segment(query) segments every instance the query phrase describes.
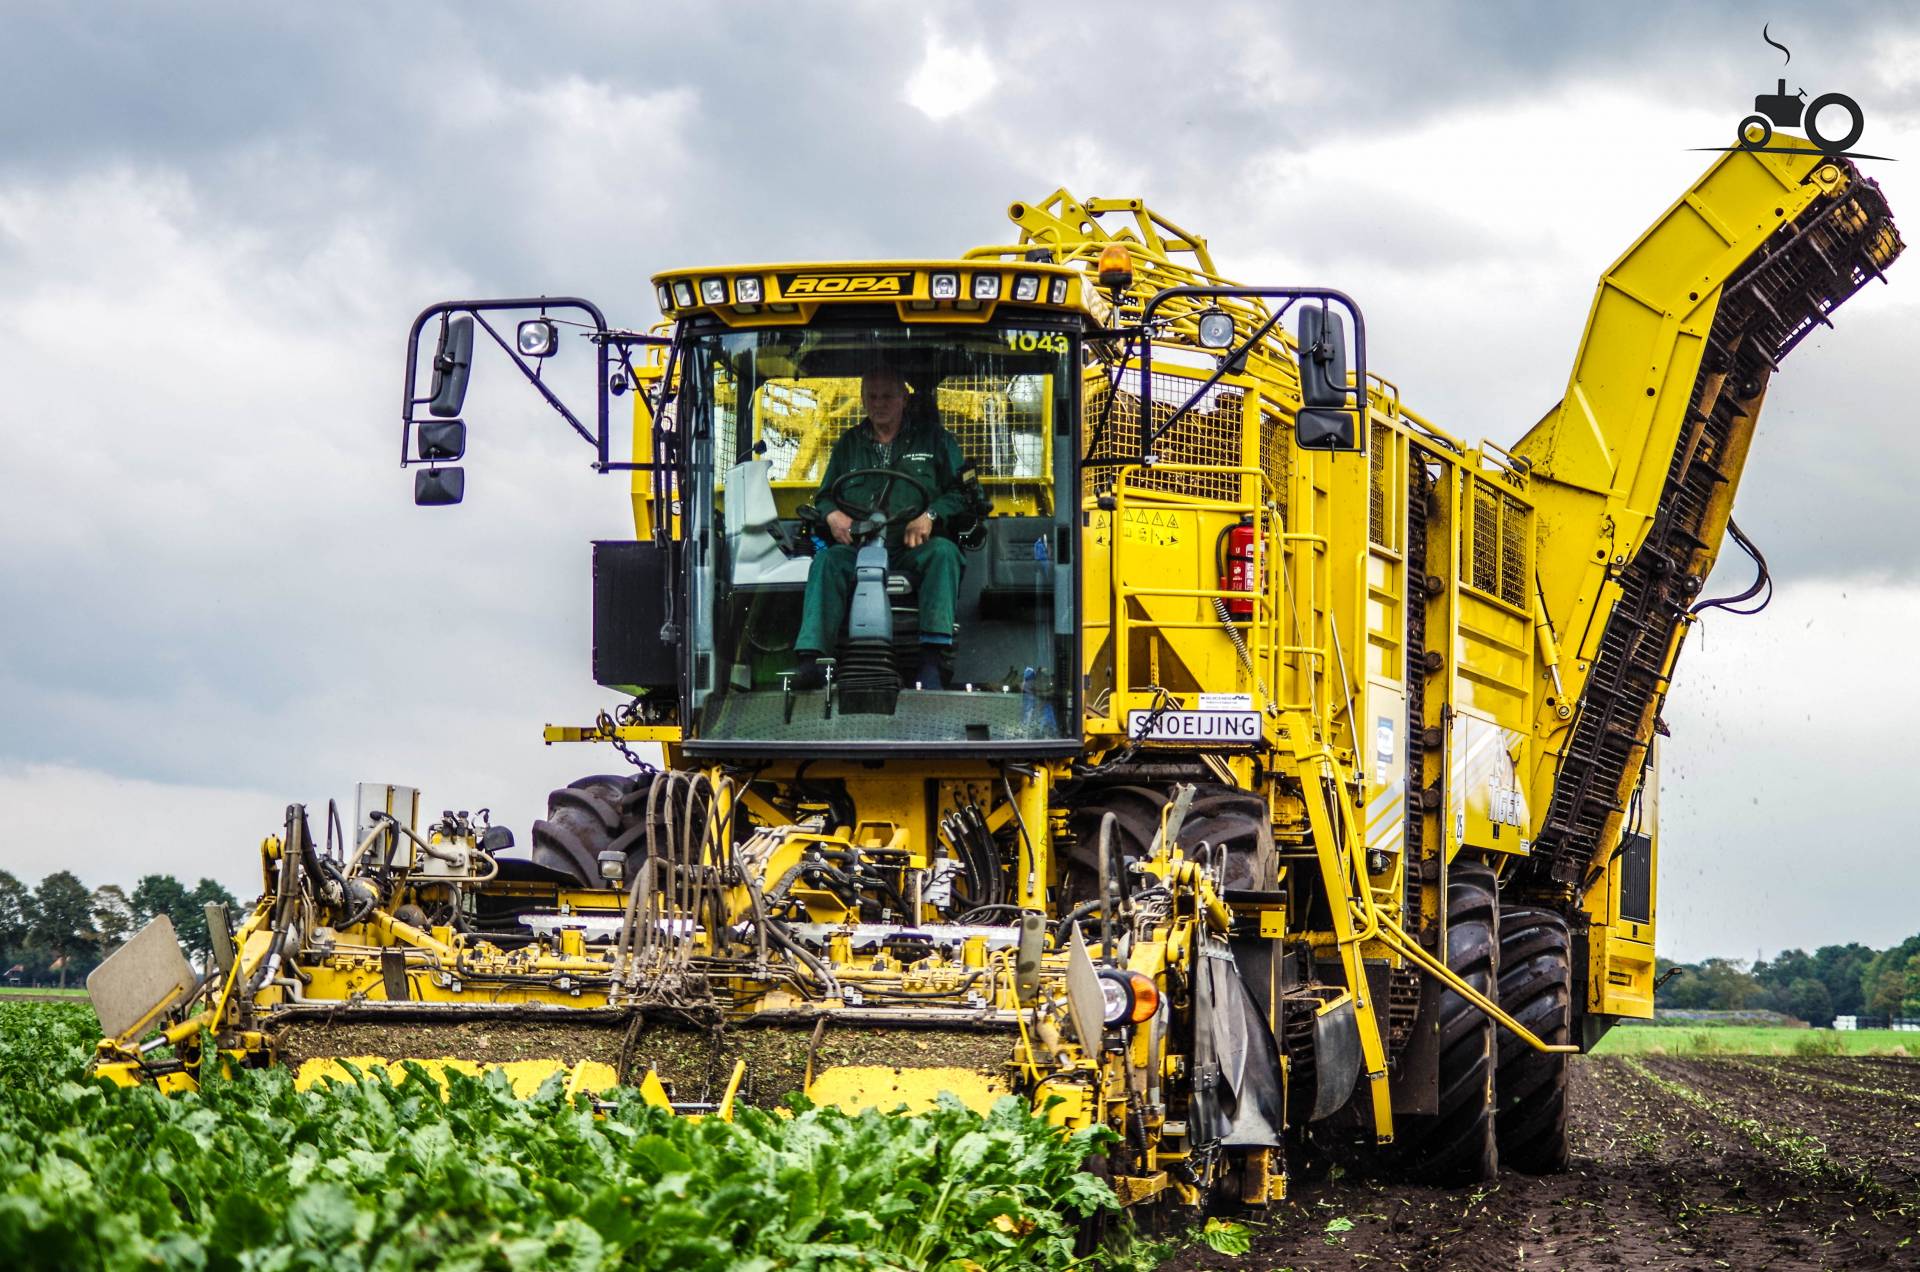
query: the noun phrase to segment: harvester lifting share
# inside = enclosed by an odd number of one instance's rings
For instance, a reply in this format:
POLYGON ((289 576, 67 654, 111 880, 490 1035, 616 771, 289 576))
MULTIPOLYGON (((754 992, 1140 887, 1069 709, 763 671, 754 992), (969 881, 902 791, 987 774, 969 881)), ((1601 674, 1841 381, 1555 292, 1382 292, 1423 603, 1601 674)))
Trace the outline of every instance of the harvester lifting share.
POLYGON ((1439 1182, 1566 1166, 1566 1056, 1653 1007, 1660 709, 1724 534, 1767 384, 1789 350, 1902 251, 1884 199, 1848 162, 1780 147, 1726 152, 1603 275, 1562 401, 1510 448, 1458 439, 1414 412, 1370 366, 1359 306, 1330 288, 1243 287, 1221 277, 1205 242, 1131 199, 1077 200, 1065 191, 1009 209, 1018 239, 950 259, 722 267, 656 276, 660 329, 620 331, 583 299, 451 301, 428 308, 410 333, 401 453, 423 505, 460 502, 476 327, 593 447, 596 470, 629 473, 635 537, 594 545, 594 675, 623 701, 590 726, 549 726, 546 741, 610 743, 636 771, 587 777, 553 793, 523 852, 482 816, 450 812, 425 828, 405 788, 364 786, 350 841, 330 815, 323 845, 298 805, 263 849, 263 898, 199 976, 158 926, 109 959, 91 981, 106 1032, 95 1069, 114 1080, 189 1089, 208 1065, 291 1064, 302 1083, 405 1057, 584 1092, 635 1082, 655 1101, 719 1117, 797 1091, 847 1107, 918 1108, 947 1093, 979 1108, 1012 1094, 1066 1127, 1111 1127, 1107 1170, 1127 1203, 1283 1196, 1287 1145, 1305 1141, 1439 1182), (844 437, 915 473, 962 563, 954 595, 930 597, 881 529, 872 529, 822 688, 796 687, 794 637, 827 546, 815 505, 844 437), (591 342, 597 402, 575 413, 543 370, 572 330, 591 342), (880 366, 908 388, 901 457, 865 421, 863 373, 880 366), (618 457, 609 402, 633 391, 632 457, 618 457), (958 474, 931 458, 944 434, 965 458, 958 474), (511 340, 492 316, 524 314, 511 340))

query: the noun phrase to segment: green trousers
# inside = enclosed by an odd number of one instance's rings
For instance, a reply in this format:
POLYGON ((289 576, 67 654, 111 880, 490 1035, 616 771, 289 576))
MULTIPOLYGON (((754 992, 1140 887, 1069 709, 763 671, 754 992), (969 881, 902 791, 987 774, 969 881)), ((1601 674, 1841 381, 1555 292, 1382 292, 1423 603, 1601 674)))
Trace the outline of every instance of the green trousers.
MULTIPOLYGON (((892 545, 889 552, 889 567, 914 580, 918 590, 919 628, 923 642, 951 644, 962 565, 962 552, 952 540, 935 536, 913 549, 892 545)), ((795 644, 796 652, 832 655, 836 649, 848 614, 855 577, 857 549, 836 543, 813 557, 805 591, 802 622, 795 644)))

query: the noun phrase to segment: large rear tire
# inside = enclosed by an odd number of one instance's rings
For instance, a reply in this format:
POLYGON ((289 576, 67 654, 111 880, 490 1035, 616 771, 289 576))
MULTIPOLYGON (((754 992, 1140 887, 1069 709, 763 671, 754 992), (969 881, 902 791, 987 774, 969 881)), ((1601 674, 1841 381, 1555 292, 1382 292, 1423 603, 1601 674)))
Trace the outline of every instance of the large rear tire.
MULTIPOLYGON (((1125 859, 1130 862, 1144 857, 1160 827, 1162 811, 1173 799, 1173 788, 1115 784, 1090 793, 1069 816, 1074 839, 1065 863, 1064 892, 1069 906, 1097 897, 1099 827, 1106 811, 1116 813, 1116 836, 1125 859)), ((1271 880, 1262 882, 1257 875, 1271 866, 1270 812, 1263 796, 1216 783, 1199 783, 1179 836, 1180 845, 1191 850, 1203 842, 1226 854, 1225 885, 1236 888, 1272 887, 1271 880)))
MULTIPOLYGON (((1496 1086, 1498 1107, 1497 1138, 1502 1162, 1529 1175, 1564 1172, 1570 1164, 1568 1129, 1568 1055, 1538 1052, 1509 1031, 1501 1031, 1496 1086)), ((1571 944, 1564 916, 1543 908, 1525 906, 1503 909, 1500 916, 1500 1004, 1505 1011, 1547 1043, 1565 1044, 1571 1035, 1571 944)))
POLYGON ((644 856, 646 845, 645 823, 647 794, 654 775, 645 773, 622 776, 599 775, 582 778, 549 794, 548 817, 532 824, 532 860, 539 865, 570 876, 582 887, 605 887, 600 858, 602 852, 631 853, 635 863, 644 856))
MULTIPOLYGON (((1408 1118, 1399 1162, 1404 1173, 1419 1182, 1452 1185, 1488 1181, 1497 1174, 1499 1159, 1495 1133, 1494 1077, 1496 1056, 1491 1019, 1452 990, 1442 990, 1438 1000, 1439 1054, 1438 1112, 1430 1117, 1408 1118)), ((1491 998, 1497 991, 1499 943, 1494 875, 1486 866, 1455 862, 1449 870, 1447 967, 1477 991, 1491 998)))

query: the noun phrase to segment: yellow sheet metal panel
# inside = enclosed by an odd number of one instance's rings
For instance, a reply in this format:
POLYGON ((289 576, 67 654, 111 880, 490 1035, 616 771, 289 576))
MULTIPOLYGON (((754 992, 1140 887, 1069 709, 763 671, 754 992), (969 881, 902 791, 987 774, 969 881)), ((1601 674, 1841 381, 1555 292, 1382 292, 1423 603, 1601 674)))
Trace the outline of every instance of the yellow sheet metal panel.
POLYGON ((961 1067, 899 1068, 881 1065, 851 1065, 828 1068, 816 1076, 805 1092, 815 1103, 853 1112, 872 1109, 889 1112, 904 1108, 909 1113, 924 1112, 936 1106, 942 1095, 952 1095, 970 1109, 984 1113, 1012 1090, 1004 1078, 961 1067))
POLYGON ((454 1072, 480 1078, 492 1069, 505 1074, 515 1094, 523 1098, 533 1095, 551 1077, 562 1075, 567 1093, 604 1091, 619 1085, 616 1071, 605 1063, 585 1061, 572 1066, 558 1059, 539 1059, 483 1064, 452 1057, 390 1058, 364 1055, 305 1060, 295 1071, 295 1087, 304 1090, 329 1080, 353 1081, 356 1069, 361 1076, 383 1071, 394 1084, 402 1083, 412 1077, 408 1065, 416 1065, 445 1090, 447 1073, 454 1072))
POLYGON ((1632 940, 1616 935, 1612 929, 1595 927, 1589 935, 1588 1009, 1593 1012, 1639 1019, 1652 1019, 1653 1013, 1654 947, 1649 943, 1632 940))

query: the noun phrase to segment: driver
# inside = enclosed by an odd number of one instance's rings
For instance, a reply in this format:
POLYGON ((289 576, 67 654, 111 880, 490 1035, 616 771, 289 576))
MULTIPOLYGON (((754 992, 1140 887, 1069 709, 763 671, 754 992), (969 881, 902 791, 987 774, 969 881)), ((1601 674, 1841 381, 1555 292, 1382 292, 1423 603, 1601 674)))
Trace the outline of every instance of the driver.
MULTIPOLYGON (((795 646, 798 664, 793 684, 800 691, 822 688, 826 679, 818 659, 836 649, 855 581, 854 519, 829 494, 844 475, 863 469, 890 470, 918 480, 932 496, 923 511, 903 525, 888 525, 886 533, 890 568, 912 578, 918 586, 921 659, 913 681, 928 689, 945 687, 944 657, 953 645, 954 615, 962 569, 961 551, 954 541, 934 533, 941 520, 966 510, 969 502, 958 481, 964 462, 958 443, 932 412, 914 413, 905 377, 895 368, 877 365, 862 376, 863 422, 847 430, 834 444, 815 504, 823 513, 832 543, 813 557, 805 590, 803 615, 795 646)), ((880 512, 890 517, 914 509, 922 497, 910 482, 894 481, 880 512)), ((850 503, 871 503, 885 478, 864 475, 849 481, 840 493, 850 503)))

